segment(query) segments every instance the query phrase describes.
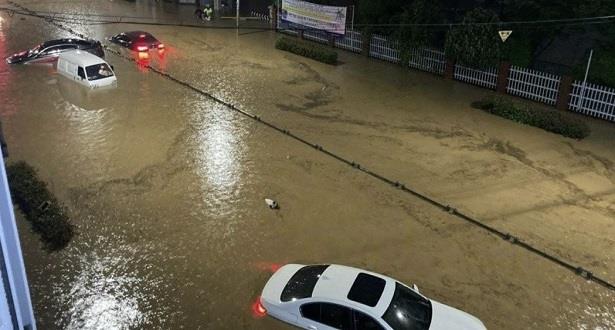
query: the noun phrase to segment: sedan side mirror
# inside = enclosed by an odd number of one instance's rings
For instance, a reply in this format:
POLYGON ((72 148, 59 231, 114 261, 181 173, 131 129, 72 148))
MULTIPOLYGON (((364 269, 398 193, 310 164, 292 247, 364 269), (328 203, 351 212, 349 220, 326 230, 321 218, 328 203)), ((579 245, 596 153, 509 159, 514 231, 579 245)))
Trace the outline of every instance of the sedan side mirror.
POLYGON ((419 292, 418 286, 415 284, 413 284, 413 289, 417 292, 419 292))

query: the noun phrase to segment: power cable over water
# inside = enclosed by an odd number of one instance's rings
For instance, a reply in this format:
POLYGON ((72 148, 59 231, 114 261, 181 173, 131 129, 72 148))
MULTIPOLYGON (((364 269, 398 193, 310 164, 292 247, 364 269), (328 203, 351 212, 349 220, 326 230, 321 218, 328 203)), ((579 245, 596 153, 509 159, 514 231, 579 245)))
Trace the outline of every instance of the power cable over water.
MULTIPOLYGON (((589 281, 593 282, 615 292, 615 285, 584 268, 573 264, 536 247, 509 233, 504 232, 472 217, 462 212, 450 205, 439 201, 400 182, 389 178, 367 168, 352 160, 346 158, 326 149, 321 145, 309 141, 272 122, 263 119, 257 115, 241 109, 234 105, 206 91, 200 89, 191 84, 148 64, 143 67, 155 73, 214 101, 242 115, 268 127, 332 158, 404 192, 412 195, 442 210, 457 218, 482 229, 512 244, 520 247, 560 266, 589 281)), ((87 36, 61 24, 53 18, 41 15, 9 0, 10 3, 26 12, 32 16, 44 19, 59 28, 87 40, 87 36)), ((137 63, 136 59, 126 56, 107 45, 103 45, 107 51, 121 58, 131 62, 137 63)))

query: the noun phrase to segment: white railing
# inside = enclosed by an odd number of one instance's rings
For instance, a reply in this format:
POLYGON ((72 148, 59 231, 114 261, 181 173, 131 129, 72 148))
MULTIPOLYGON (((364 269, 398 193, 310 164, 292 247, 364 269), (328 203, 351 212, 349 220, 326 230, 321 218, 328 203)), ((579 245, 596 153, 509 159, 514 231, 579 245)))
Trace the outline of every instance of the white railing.
POLYGON ((584 88, 582 81, 574 81, 570 99, 569 109, 576 112, 595 117, 612 121, 615 121, 615 89, 603 86, 587 83, 584 88), (583 95, 581 99, 579 98, 583 95))
POLYGON ((321 30, 307 29, 306 29, 303 34, 305 39, 306 39, 314 41, 321 43, 328 44, 329 42, 329 36, 327 32, 321 30))
POLYGON ((250 16, 251 14, 251 17, 255 18, 262 21, 267 21, 268 23, 271 19, 269 15, 268 14, 258 13, 260 12, 251 11, 250 16))
POLYGON ((467 67, 458 64, 455 65, 454 76, 455 79, 483 87, 491 89, 495 89, 497 85, 498 73, 498 68, 492 68, 485 70, 479 70, 467 67))
POLYGON ((558 97, 561 78, 559 76, 551 74, 515 66, 511 66, 510 73, 508 80, 507 91, 510 94, 533 100, 542 102, 551 105, 555 105, 558 97))
POLYGON ((10 328, 17 329, 29 329, 36 330, 36 326, 31 301, 29 288, 24 265, 20 241, 14 215, 13 204, 10 194, 5 168, 4 158, 0 154, 0 255, 0 284, 3 288, 0 298, 0 329, 10 328))
POLYGON ((280 16, 278 14, 278 31, 287 34, 296 36, 298 35, 298 31, 296 30, 300 28, 300 26, 289 22, 285 22, 281 20, 280 16))
POLYGON ((409 66, 415 69, 419 69, 420 70, 438 74, 443 74, 445 70, 446 64, 446 60, 445 53, 440 51, 428 49, 413 49, 410 53, 409 66))
POLYGON ((399 48, 397 40, 391 40, 384 36, 377 35, 373 34, 370 44, 370 56, 376 58, 391 62, 398 63, 400 60, 399 48))
POLYGON ((352 31, 346 31, 345 37, 335 38, 335 47, 340 48, 359 53, 362 52, 363 43, 362 40, 362 36, 360 32, 352 31))
MULTIPOLYGON (((506 90, 509 94, 552 105, 556 105, 558 99, 561 82, 560 76, 516 66, 511 66, 506 90)), ((587 115, 615 122, 615 89, 588 83, 583 89, 582 82, 575 80, 570 97, 569 109, 587 115), (579 100, 581 93, 583 98, 579 100)), ((444 52, 430 49, 414 49, 410 52, 408 65, 412 68, 443 75, 446 67, 446 58, 444 52)), ((456 64, 453 77, 457 80, 491 89, 496 89, 498 78, 498 68, 492 68, 485 70, 480 70, 456 64)), ((389 37, 378 35, 372 35, 369 50, 369 56, 390 62, 399 63, 401 58, 398 41, 389 37)), ((361 32, 347 31, 345 37, 335 38, 335 47, 344 49, 359 53, 363 51, 363 42, 361 32)), ((330 42, 328 34, 324 31, 310 30, 304 30, 304 38, 328 44, 330 42)), ((279 20, 280 32, 297 35, 302 26, 279 20)))

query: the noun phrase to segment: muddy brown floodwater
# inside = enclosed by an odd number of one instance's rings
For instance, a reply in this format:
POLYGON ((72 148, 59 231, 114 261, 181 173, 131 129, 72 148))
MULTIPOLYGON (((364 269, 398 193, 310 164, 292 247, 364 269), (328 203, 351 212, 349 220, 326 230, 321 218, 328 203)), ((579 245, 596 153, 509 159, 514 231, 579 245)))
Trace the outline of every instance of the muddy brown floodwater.
MULTIPOLYGON (((107 58, 118 74, 119 88, 92 94, 59 76, 52 67, 38 65, 8 66, 3 60, 0 65, 0 114, 11 154, 9 161, 25 160, 36 167, 58 197, 67 205, 79 233, 67 249, 49 255, 22 218, 18 218, 38 329, 287 329, 285 325, 270 318, 258 319, 251 314, 251 306, 274 268, 283 263, 338 263, 370 269, 417 285, 430 297, 477 315, 491 329, 615 329, 615 294, 604 287, 588 282, 555 264, 508 243, 343 164, 173 82, 109 53, 107 58), (266 196, 278 200, 282 209, 273 212, 263 203, 266 196)), ((342 66, 327 66, 273 49, 274 32, 219 30, 155 26, 146 27, 169 47, 164 54, 153 53, 148 63, 344 156, 461 209, 501 230, 510 232, 555 255, 586 268, 611 282, 615 281, 615 126, 591 119, 592 137, 578 142, 471 110, 468 103, 489 93, 483 90, 341 52, 342 66)), ((34 10, 160 17, 190 16, 190 8, 136 1, 17 1, 34 10)), ((1 58, 47 39, 70 36, 42 19, 0 13, 0 54, 1 58)), ((118 32, 142 28, 137 25, 66 23, 75 30, 100 39, 118 32)))

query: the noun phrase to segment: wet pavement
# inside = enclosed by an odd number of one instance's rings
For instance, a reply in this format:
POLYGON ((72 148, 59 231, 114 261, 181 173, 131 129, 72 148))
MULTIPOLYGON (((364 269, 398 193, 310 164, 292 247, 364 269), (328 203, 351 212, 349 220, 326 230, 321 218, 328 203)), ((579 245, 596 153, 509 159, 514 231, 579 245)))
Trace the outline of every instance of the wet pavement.
MULTIPOLYGON (((0 115, 11 155, 8 161, 25 160, 34 166, 68 208, 79 234, 65 251, 48 255, 21 217, 18 221, 39 329, 185 328, 190 329, 288 329, 274 319, 253 317, 250 309, 272 270, 284 263, 338 263, 370 269, 418 285, 427 296, 477 315, 491 329, 615 329, 615 294, 608 290, 422 202, 144 68, 147 63, 348 158, 457 207, 502 230, 509 231, 558 256, 589 269, 611 281, 615 281, 615 152, 612 148, 615 126, 592 120, 593 136, 578 142, 470 110, 469 103, 489 92, 340 51, 342 65, 328 66, 273 49, 276 34, 266 31, 146 26, 167 45, 167 52, 140 59, 141 67, 109 53, 107 59, 116 69, 119 88, 91 93, 57 75, 52 67, 36 65, 12 66, 0 62, 0 115), (267 196, 280 202, 280 210, 269 210, 263 201, 267 196)), ((101 1, 19 1, 32 10, 141 16, 154 15, 163 20, 190 17, 191 7, 153 6, 148 2, 101 1)), ((46 39, 70 36, 42 19, 0 13, 0 54, 1 58, 46 39)), ((88 24, 84 22, 65 24, 98 40, 122 31, 144 28, 125 24, 88 24)))

